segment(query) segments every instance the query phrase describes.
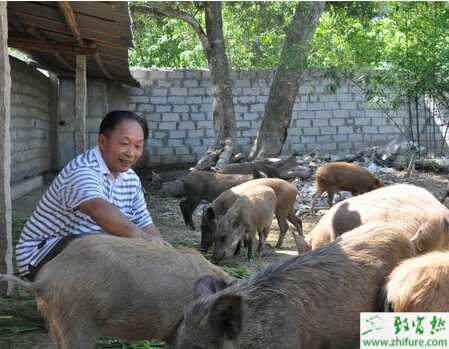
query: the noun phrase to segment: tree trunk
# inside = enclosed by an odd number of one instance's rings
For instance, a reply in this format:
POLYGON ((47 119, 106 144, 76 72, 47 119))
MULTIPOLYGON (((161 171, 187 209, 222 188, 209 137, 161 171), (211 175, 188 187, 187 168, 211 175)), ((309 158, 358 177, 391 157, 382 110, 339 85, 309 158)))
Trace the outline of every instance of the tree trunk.
POLYGON ((229 63, 227 58, 222 25, 222 7, 221 2, 205 2, 205 15, 206 31, 209 44, 209 48, 206 52, 212 81, 213 109, 213 117, 215 132, 215 146, 219 148, 230 141, 233 147, 235 143, 235 135, 236 131, 235 124, 235 116, 232 92, 232 82, 230 78, 229 63))
POLYGON ((224 166, 228 162, 230 157, 234 151, 236 131, 233 98, 228 59, 227 57, 222 25, 222 4, 218 1, 213 2, 203 2, 205 16, 206 34, 199 21, 193 16, 184 11, 178 10, 170 6, 143 5, 130 2, 132 11, 153 15, 165 16, 179 19, 189 24, 195 31, 199 38, 208 62, 212 83, 213 109, 213 118, 215 133, 214 149, 209 149, 207 154, 198 162, 197 168, 209 167, 214 165, 210 162, 215 161, 214 157, 218 148, 223 148, 226 144, 226 151, 219 153, 220 166, 224 166))
POLYGON ((299 2, 295 12, 294 18, 290 24, 286 39, 282 51, 279 65, 272 83, 268 100, 265 108, 265 112, 261 126, 249 157, 250 159, 272 157, 279 156, 287 136, 293 107, 301 81, 303 73, 306 67, 307 58, 310 50, 310 43, 315 32, 317 24, 324 7, 324 2, 299 2))

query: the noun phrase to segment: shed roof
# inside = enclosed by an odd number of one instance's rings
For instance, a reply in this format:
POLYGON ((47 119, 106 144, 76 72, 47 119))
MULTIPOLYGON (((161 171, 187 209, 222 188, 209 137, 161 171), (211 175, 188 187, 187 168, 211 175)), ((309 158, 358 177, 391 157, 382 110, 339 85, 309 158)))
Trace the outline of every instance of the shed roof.
POLYGON ((87 56, 87 76, 91 78, 101 78, 136 86, 140 84, 130 75, 128 60, 128 48, 133 47, 130 26, 128 3, 124 1, 113 2, 109 1, 60 1, 56 2, 46 1, 7 2, 8 16, 8 46, 19 49, 27 53, 43 68, 55 72, 61 77, 74 78, 76 66, 76 54, 83 54, 87 56))

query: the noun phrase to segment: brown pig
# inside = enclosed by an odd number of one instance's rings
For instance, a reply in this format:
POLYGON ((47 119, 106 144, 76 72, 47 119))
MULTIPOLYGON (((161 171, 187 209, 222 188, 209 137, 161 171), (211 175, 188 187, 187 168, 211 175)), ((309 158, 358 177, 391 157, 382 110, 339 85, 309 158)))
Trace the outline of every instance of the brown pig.
POLYGON ((403 261, 400 265, 393 270, 388 279, 384 292, 388 304, 393 311, 402 312, 449 312, 449 252, 436 251, 403 261))
POLYGON ((185 224, 189 226, 195 231, 195 228, 192 217, 194 211, 201 201, 204 200, 211 202, 223 192, 237 185, 256 178, 264 177, 264 175, 258 172, 250 174, 223 174, 205 171, 194 170, 179 180, 162 183, 161 193, 166 195, 185 198, 180 201, 180 206, 185 224))
POLYGON ((403 260, 415 256, 414 245, 405 236, 398 225, 372 222, 344 235, 332 243, 316 251, 310 251, 300 256, 274 264, 250 278, 216 292, 216 287, 207 288, 207 284, 215 280, 209 277, 203 278, 196 283, 196 287, 201 289, 200 298, 185 307, 183 320, 178 327, 176 335, 169 344, 172 349, 206 348, 211 349, 256 349, 265 348, 288 349, 320 349, 325 348, 342 349, 357 348, 359 344, 360 312, 372 312, 380 310, 379 293, 389 273, 403 260))
POLYGON ((215 240, 216 226, 219 217, 223 216, 238 198, 247 190, 252 187, 263 185, 272 188, 276 195, 276 203, 275 214, 280 230, 280 235, 276 247, 281 247, 286 233, 288 229, 288 224, 287 220, 293 224, 300 235, 302 236, 302 220, 294 214, 294 205, 297 194, 296 186, 284 180, 276 178, 262 178, 253 180, 247 182, 232 188, 219 195, 203 213, 201 227, 201 247, 206 250, 212 245, 215 240))
POLYGON ((104 234, 96 234, 75 239, 57 256, 41 268, 34 283, 28 283, 9 275, 2 275, 1 279, 14 281, 35 293, 39 310, 48 321, 50 334, 58 349, 93 349, 97 339, 102 336, 111 336, 129 340, 146 339, 166 340, 182 317, 183 306, 193 298, 193 287, 195 280, 204 275, 214 275, 230 280, 228 275, 203 258, 199 253, 191 250, 182 251, 137 239, 122 238, 104 234))
POLYGON ((310 233, 306 236, 306 240, 312 249, 317 249, 333 240, 344 233, 370 221, 380 221, 401 224, 405 225, 405 231, 408 237, 412 237, 420 226, 427 232, 426 237, 422 239, 423 249, 430 243, 435 244, 446 245, 449 238, 449 230, 448 226, 449 216, 449 210, 436 199, 430 192, 423 188, 406 184, 397 184, 372 191, 368 193, 347 199, 333 206, 320 220, 310 233), (422 226, 426 221, 430 224, 422 226))
POLYGON ((349 191, 354 196, 365 193, 383 186, 383 182, 372 174, 366 169, 355 164, 344 162, 330 162, 332 163, 327 163, 318 168, 316 175, 316 181, 317 191, 312 200, 311 207, 311 211, 313 211, 317 199, 325 192, 327 192, 328 198, 328 203, 329 207, 333 207, 333 202, 334 194, 340 191, 349 191))
POLYGON ((266 239, 269 233, 277 203, 274 190, 266 186, 260 185, 248 189, 237 199, 224 215, 219 218, 217 226, 217 231, 213 256, 213 261, 219 261, 225 257, 233 255, 242 240, 246 240, 248 251, 247 258, 251 260, 255 245, 256 233, 258 233, 259 239, 258 251, 261 252, 266 239))

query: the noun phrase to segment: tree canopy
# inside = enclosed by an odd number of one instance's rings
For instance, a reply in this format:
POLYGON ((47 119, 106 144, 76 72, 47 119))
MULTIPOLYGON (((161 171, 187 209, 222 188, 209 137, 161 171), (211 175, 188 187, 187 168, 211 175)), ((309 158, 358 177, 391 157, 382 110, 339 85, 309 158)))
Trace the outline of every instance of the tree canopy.
MULTIPOLYGON (((380 96, 379 85, 387 85, 398 94, 394 98, 397 104, 405 96, 421 95, 427 93, 444 98, 442 91, 449 91, 449 2, 329 2, 321 18, 314 38, 308 63, 310 67, 330 69, 345 73, 345 78, 355 73, 365 73, 364 81, 368 94, 380 96)), ((292 19, 297 2, 224 2, 223 7, 223 26, 230 66, 235 69, 275 69, 279 63, 280 54, 285 37, 286 27, 292 19)), ((149 17, 134 15, 134 31, 135 49, 130 52, 131 65, 145 67, 190 68, 207 68, 207 62, 195 33, 187 24, 175 19, 149 17)), ((200 23, 205 23, 201 11, 194 11, 195 3, 179 2, 175 5, 190 10, 200 23)))

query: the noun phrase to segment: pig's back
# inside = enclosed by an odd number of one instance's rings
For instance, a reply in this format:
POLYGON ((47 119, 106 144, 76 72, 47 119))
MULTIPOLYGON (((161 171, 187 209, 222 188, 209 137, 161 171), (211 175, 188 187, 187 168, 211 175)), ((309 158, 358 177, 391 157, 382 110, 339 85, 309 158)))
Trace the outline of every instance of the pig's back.
POLYGON ((319 250, 309 252, 305 254, 271 266, 260 272, 251 279, 231 287, 222 293, 236 293, 242 295, 251 310, 246 312, 248 316, 244 322, 244 334, 241 339, 242 348, 256 348, 253 343, 264 344, 260 347, 301 348, 317 349, 325 347, 342 349, 354 347, 359 341, 359 321, 360 312, 371 312, 378 311, 378 294, 386 277, 398 263, 407 258, 413 257, 415 252, 411 243, 403 234, 402 229, 396 225, 373 222, 357 229, 364 230, 351 232, 319 250), (271 331, 261 338, 255 325, 263 318, 265 323, 271 323, 275 331, 271 331), (289 345, 284 344, 287 337, 289 345))
POLYGON ((193 284, 199 277, 210 274, 218 274, 229 279, 227 275, 207 261, 200 255, 191 251, 181 251, 142 240, 116 237, 104 234, 98 234, 74 240, 61 254, 44 266, 38 276, 38 281, 47 285, 43 298, 52 299, 54 303, 62 299, 69 299, 80 310, 87 314, 94 313, 96 322, 101 322, 107 331, 101 335, 118 336, 126 339, 143 338, 165 338, 181 316, 183 305, 191 300, 193 292, 193 284), (119 332, 126 326, 119 326, 125 317, 135 321, 132 334, 119 332), (154 324, 154 328, 146 328, 148 323, 154 324), (150 321, 152 317, 158 321, 150 321))
POLYGON ((216 213, 216 214, 220 215, 226 212, 229 208, 235 201, 239 197, 248 190, 255 187, 263 185, 272 188, 278 198, 283 196, 285 192, 293 192, 296 197, 296 187, 292 184, 287 181, 281 179, 275 178, 261 178, 259 179, 254 179, 233 187, 219 195, 214 201, 211 205, 216 213))
POLYGON ((387 300, 393 305, 394 311, 405 312, 445 312, 449 311, 449 252, 436 251, 414 258, 408 259, 403 262, 390 274, 385 289, 387 300))
POLYGON ((328 163, 322 166, 317 170, 316 177, 317 185, 323 189, 337 189, 345 191, 367 191, 373 188, 375 181, 374 176, 366 169, 355 164, 342 162, 336 162, 332 163, 328 163))
POLYGON ((400 223, 407 226, 406 231, 410 234, 415 234, 419 226, 431 217, 440 216, 449 217, 449 212, 446 207, 439 202, 432 194, 423 188, 411 185, 403 184, 399 184, 377 189, 361 195, 347 199, 337 204, 328 210, 311 232, 307 235, 306 240, 312 244, 312 248, 317 248, 341 235, 346 232, 370 221, 382 221, 388 223, 400 223))

